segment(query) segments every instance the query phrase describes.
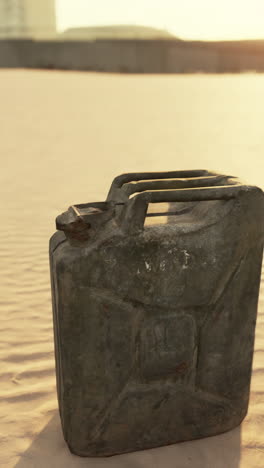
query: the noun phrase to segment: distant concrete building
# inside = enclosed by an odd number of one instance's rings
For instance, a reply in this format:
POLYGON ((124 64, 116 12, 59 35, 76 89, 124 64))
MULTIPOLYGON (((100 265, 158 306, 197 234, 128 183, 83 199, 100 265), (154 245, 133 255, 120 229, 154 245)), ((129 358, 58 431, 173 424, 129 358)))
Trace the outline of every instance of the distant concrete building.
POLYGON ((0 0, 0 37, 3 38, 45 38, 54 37, 56 33, 56 23, 55 0, 0 0))

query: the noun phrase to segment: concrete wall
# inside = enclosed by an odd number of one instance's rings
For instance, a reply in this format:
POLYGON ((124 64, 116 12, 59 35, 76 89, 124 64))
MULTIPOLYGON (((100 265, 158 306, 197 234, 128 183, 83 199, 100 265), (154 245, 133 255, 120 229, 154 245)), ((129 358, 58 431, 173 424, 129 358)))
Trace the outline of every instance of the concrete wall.
POLYGON ((31 52, 32 41, 2 40, 0 40, 0 67, 11 68, 23 67, 27 67, 31 66, 30 54, 31 52))
POLYGON ((235 53, 229 52, 221 52, 218 56, 219 66, 218 71, 222 73, 229 72, 237 73, 242 71, 246 72, 247 71, 253 71, 264 72, 264 53, 250 53, 246 52, 246 53, 239 52, 235 53))
POLYGON ((257 52, 223 49, 201 43, 192 43, 167 40, 156 40, 152 41, 142 40, 99 40, 91 42, 87 41, 52 41, 14 40, 0 40, 0 67, 54 68, 59 69, 90 70, 112 72, 145 73, 179 73, 204 72, 213 73, 246 71, 251 70, 264 71, 264 50, 257 52))
POLYGON ((182 45, 178 44, 170 44, 168 49, 167 68, 168 72, 173 73, 188 73, 202 71, 202 72, 213 73, 217 71, 219 66, 219 53, 213 50, 209 50, 200 46, 193 46, 188 44, 182 45))

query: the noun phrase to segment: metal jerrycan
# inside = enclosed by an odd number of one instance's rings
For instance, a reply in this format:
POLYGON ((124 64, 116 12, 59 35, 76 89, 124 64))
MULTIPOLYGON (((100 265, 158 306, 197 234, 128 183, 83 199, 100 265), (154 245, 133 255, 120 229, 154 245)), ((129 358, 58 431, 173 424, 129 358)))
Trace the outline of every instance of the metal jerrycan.
POLYGON ((114 180, 106 201, 72 206, 56 220, 58 232, 50 239, 50 254, 58 399, 64 437, 71 451, 79 456, 106 456, 215 435, 229 430, 240 424, 247 412, 249 395, 264 234, 263 211, 264 201, 263 192, 257 187, 245 185, 236 178, 201 170, 152 173, 123 174, 114 180))

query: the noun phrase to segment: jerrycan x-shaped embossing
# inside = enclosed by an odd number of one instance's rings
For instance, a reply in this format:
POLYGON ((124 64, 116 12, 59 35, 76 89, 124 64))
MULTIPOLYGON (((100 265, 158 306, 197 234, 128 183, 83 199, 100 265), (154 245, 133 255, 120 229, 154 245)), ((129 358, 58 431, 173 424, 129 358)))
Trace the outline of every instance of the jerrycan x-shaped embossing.
POLYGON ((50 254, 58 399, 64 437, 71 451, 82 456, 105 456, 160 446, 222 433, 240 424, 247 412, 249 395, 264 234, 263 212, 264 198, 259 188, 242 184, 237 178, 204 171, 178 171, 174 172, 125 174, 114 179, 106 201, 72 206, 56 220, 58 232, 50 239, 50 254))

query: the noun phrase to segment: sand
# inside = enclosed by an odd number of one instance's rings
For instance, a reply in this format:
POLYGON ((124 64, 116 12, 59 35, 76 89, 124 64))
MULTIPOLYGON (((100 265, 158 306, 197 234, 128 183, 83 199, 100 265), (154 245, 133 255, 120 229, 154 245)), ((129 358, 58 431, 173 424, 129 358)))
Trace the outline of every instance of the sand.
POLYGON ((54 230, 54 218, 71 204, 104 199, 112 179, 117 173, 139 170, 167 170, 191 168, 209 168, 225 173, 231 173, 263 187, 264 151, 263 128, 264 111, 261 98, 264 91, 264 75, 226 76, 126 76, 65 72, 25 71, 0 70, 1 131, 0 146, 1 168, 0 180, 1 202, 0 257, 1 262, 0 303, 1 314, 0 367, 0 466, 24 468, 79 468, 263 468, 264 462, 264 291, 262 286, 260 296, 249 412, 241 427, 217 437, 101 460, 79 458, 70 454, 62 437, 57 405, 54 366, 52 319, 49 282, 48 241, 54 230))

